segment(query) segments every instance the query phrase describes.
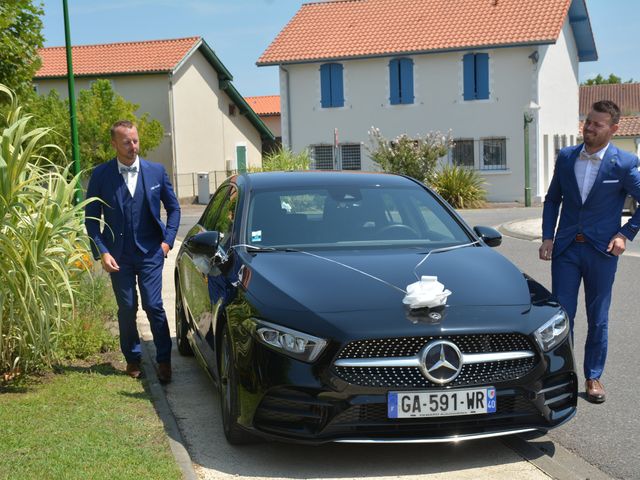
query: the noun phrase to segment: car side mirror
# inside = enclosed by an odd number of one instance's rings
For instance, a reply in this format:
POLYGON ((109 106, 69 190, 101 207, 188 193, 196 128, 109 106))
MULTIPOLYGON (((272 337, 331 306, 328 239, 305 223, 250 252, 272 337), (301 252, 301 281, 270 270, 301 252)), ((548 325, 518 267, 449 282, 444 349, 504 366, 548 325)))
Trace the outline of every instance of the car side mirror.
POLYGON ((502 237, 501 233, 494 229, 490 227, 482 226, 475 226, 473 229, 474 231, 487 246, 491 247, 495 247, 500 246, 502 241, 502 237))
POLYGON ((219 232, 215 231, 205 231, 197 234, 189 238, 186 242, 186 247, 190 253, 213 257, 218 251, 220 236, 219 232))

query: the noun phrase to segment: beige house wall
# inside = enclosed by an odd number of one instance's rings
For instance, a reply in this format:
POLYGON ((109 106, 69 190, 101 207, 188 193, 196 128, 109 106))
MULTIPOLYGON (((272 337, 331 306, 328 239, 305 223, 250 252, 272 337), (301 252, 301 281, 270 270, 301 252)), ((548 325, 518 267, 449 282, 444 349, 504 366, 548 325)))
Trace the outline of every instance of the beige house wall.
POLYGON ((611 142, 619 149, 633 153, 640 156, 640 137, 636 138, 632 137, 614 137, 611 142))
POLYGON ((174 126, 177 172, 176 188, 180 197, 197 195, 197 174, 201 172, 208 173, 211 193, 226 176, 226 171, 235 169, 236 145, 246 145, 248 166, 261 166, 261 139, 258 131, 237 109, 235 114, 229 116, 229 106, 232 102, 220 88, 217 73, 200 52, 194 52, 172 77, 172 106, 174 117, 174 126))
POLYGON ((270 116, 260 116, 261 119, 270 130, 275 137, 282 137, 281 116, 279 115, 272 115, 270 116))
MULTIPOLYGON (((101 77, 110 81, 114 90, 128 101, 139 105, 136 115, 140 116, 145 113, 149 113, 150 118, 160 121, 164 130, 164 138, 161 144, 148 154, 146 158, 151 161, 161 163, 166 167, 169 176, 173 179, 173 173, 170 117, 168 87, 168 74, 151 74, 149 75, 136 75, 101 77)), ((46 95, 52 90, 56 90, 62 99, 68 99, 67 79, 35 79, 38 94, 46 95)), ((75 79, 75 86, 76 96, 82 90, 88 90, 96 78, 88 78, 80 77, 75 79)), ((141 138, 141 143, 144 143, 144 138, 141 138)))

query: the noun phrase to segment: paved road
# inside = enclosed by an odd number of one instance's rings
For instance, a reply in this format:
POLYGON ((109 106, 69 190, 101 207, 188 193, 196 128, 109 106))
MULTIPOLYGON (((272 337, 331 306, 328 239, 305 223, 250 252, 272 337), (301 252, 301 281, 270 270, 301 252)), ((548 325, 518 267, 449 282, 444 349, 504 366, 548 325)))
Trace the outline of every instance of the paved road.
MULTIPOLYGON (((635 409, 638 401, 638 367, 640 363, 640 350, 637 346, 640 336, 640 296, 638 292, 638 272, 640 268, 640 237, 634 242, 628 243, 628 250, 632 255, 625 254, 620 259, 610 314, 609 351, 607 366, 603 379, 608 395, 607 401, 601 405, 592 405, 581 397, 577 416, 568 424, 551 432, 549 437, 615 478, 640 479, 640 417, 635 409)), ((537 259, 538 242, 525 241, 506 237, 498 250, 521 268, 547 287, 551 285, 549 263, 537 259)), ((482 224, 494 227, 520 218, 540 218, 541 208, 512 208, 508 209, 474 210, 462 211, 461 214, 470 225, 482 224)), ((576 360, 581 367, 586 335, 586 319, 584 311, 584 297, 581 296, 575 324, 576 360)))

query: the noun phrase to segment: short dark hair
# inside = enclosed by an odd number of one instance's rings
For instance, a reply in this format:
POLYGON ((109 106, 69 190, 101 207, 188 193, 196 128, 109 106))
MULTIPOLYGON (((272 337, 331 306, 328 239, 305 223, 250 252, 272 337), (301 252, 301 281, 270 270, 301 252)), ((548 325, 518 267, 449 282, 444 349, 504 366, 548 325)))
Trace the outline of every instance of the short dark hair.
POLYGON ((595 102, 592 106, 592 110, 602 113, 608 113, 611 117, 611 124, 614 125, 619 123, 621 113, 619 107, 613 101, 609 100, 600 100, 602 101, 595 102))
POLYGON ((128 120, 117 120, 112 126, 110 130, 111 138, 115 138, 115 132, 117 128, 123 127, 129 129, 130 129, 136 126, 130 121, 128 120))

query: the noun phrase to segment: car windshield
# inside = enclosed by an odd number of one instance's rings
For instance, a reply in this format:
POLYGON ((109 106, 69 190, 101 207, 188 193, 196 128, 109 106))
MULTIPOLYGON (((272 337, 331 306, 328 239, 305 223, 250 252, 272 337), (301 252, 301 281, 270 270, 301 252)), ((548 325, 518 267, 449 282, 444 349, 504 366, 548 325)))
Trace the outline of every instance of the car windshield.
POLYGON ((280 247, 299 248, 316 247, 417 246, 433 249, 468 243, 471 239, 458 222, 438 202, 430 193, 419 187, 393 188, 376 186, 366 187, 339 186, 322 188, 318 187, 254 192, 249 205, 246 233, 248 243, 257 247, 280 247))

